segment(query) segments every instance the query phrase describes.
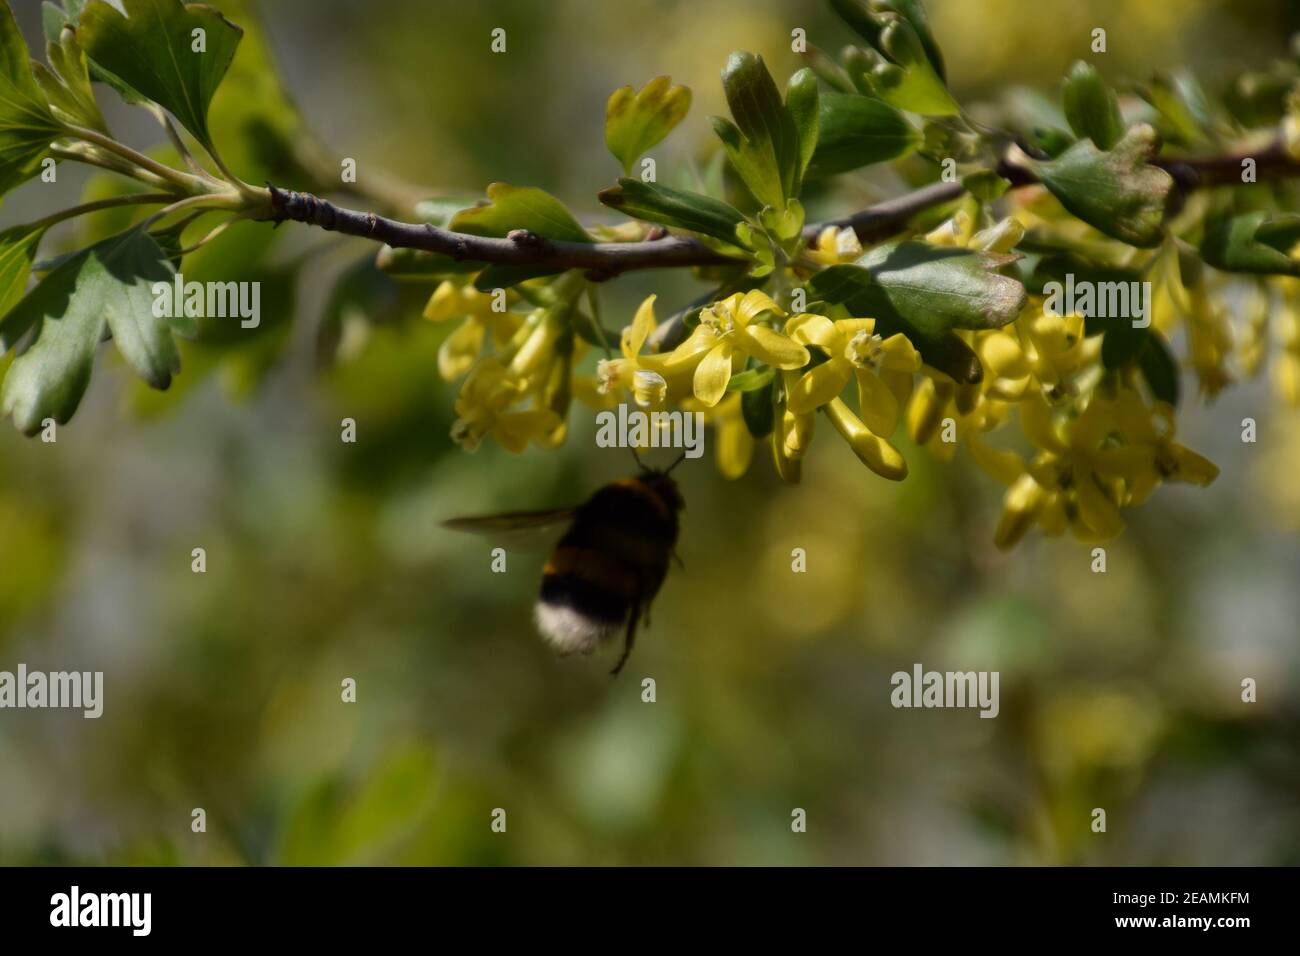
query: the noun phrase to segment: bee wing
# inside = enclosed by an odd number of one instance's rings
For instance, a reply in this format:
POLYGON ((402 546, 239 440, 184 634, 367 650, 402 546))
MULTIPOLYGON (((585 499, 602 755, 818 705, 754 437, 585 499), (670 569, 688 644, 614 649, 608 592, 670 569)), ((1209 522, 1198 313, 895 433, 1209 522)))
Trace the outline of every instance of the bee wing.
POLYGON ((442 522, 443 526, 452 530, 473 533, 489 537, 507 550, 541 553, 551 550, 572 521, 576 508, 561 508, 536 511, 510 512, 484 516, 455 518, 442 522))

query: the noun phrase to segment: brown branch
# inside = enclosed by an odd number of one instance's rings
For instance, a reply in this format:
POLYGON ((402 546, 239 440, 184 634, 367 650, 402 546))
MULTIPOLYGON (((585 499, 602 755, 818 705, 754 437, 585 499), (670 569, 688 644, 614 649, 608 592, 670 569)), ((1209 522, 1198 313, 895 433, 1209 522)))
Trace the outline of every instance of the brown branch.
POLYGON ((445 255, 455 260, 501 265, 520 265, 584 270, 591 279, 606 279, 631 270, 709 265, 736 264, 741 261, 715 252, 695 239, 666 235, 660 239, 623 243, 588 243, 547 239, 527 230, 514 230, 504 238, 486 237, 454 232, 431 225, 400 222, 372 213, 345 209, 306 193, 287 191, 273 186, 269 190, 275 219, 298 221, 329 230, 383 242, 395 248, 411 248, 445 255))
MULTIPOLYGON (((737 264, 745 261, 720 254, 696 239, 672 235, 636 242, 587 243, 546 239, 526 230, 514 230, 505 239, 457 233, 428 224, 405 223, 372 213, 343 208, 310 194, 269 187, 273 219, 297 221, 350 235, 381 241, 393 247, 424 250, 462 261, 584 270, 592 280, 604 280, 632 270, 737 264)), ((1210 157, 1157 157, 1152 163, 1169 172, 1183 193, 1200 188, 1241 183, 1241 161, 1253 157, 1259 178, 1300 176, 1300 164, 1289 155, 1280 139, 1263 148, 1210 157)), ((877 242, 899 232, 920 212, 960 198, 964 191, 960 182, 938 182, 876 204, 850 216, 805 227, 804 236, 811 242, 826 225, 853 229, 862 242, 877 242)), ((1030 171, 1003 161, 997 171, 1016 188, 1038 182, 1030 171)))

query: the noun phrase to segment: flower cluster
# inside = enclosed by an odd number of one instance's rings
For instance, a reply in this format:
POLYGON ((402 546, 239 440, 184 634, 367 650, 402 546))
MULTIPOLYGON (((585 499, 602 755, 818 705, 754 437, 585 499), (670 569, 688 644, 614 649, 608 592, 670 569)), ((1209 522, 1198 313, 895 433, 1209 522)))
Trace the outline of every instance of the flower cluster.
MULTIPOLYGON (((643 301, 617 342, 595 348, 575 333, 579 293, 536 281, 493 296, 447 279, 436 288, 424 314, 433 321, 462 320, 441 346, 438 371, 449 381, 465 376, 456 404, 455 439, 471 450, 488 437, 519 453, 531 442, 550 448, 562 441, 571 397, 596 410, 628 400, 645 409, 700 411, 713 428, 717 468, 727 479, 745 474, 760 442, 768 443, 777 473, 795 483, 813 440, 819 413, 869 470, 891 481, 907 477, 906 442, 947 461, 964 448, 973 462, 1007 488, 995 543, 1010 548, 1034 525, 1050 535, 1068 531, 1083 541, 1105 541, 1124 529, 1123 509, 1141 503, 1165 480, 1207 484, 1218 474, 1214 464, 1175 441, 1173 406, 1153 396, 1134 367, 1108 369, 1102 359, 1102 335, 1091 334, 1082 315, 1053 313, 1042 294, 1031 294, 1018 316, 1005 327, 954 332, 978 359, 982 374, 976 384, 961 383, 926 364, 907 334, 881 334, 876 317, 851 315, 843 306, 815 302, 799 312, 791 308, 797 289, 737 291, 708 303, 687 319, 672 348, 655 349, 668 330, 657 321, 653 294, 643 301), (578 371, 588 353, 595 352, 594 375, 578 371)), ((1156 253, 1151 265, 1156 286, 1153 327, 1168 335, 1184 327, 1202 390, 1211 395, 1229 379, 1226 364, 1234 343, 1224 332, 1222 311, 1195 280, 1179 274, 1177 250, 1171 246, 1156 253)), ((977 230, 974 217, 963 209, 923 237, 931 245, 1003 254, 1022 241, 1025 225, 1014 215, 977 230)), ((858 259, 863 250, 852 232, 831 227, 807 247, 795 275, 858 259)), ((1296 391, 1300 281, 1283 280, 1291 344, 1277 376, 1283 387, 1296 391)))

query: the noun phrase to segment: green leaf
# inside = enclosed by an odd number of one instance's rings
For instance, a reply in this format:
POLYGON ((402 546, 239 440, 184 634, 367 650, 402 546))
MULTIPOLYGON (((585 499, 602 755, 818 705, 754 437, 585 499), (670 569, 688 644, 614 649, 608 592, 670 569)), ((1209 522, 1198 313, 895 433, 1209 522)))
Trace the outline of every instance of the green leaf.
POLYGON ((179 0, 121 0, 127 16, 103 0, 92 0, 81 13, 76 33, 89 57, 101 70, 141 98, 152 100, 168 110, 210 152, 214 148, 208 125, 208 110, 214 95, 232 61, 243 31, 225 18, 214 8, 204 4, 184 4, 179 0), (203 50, 195 50, 201 37, 203 50))
MULTIPOLYGON (((375 264, 380 272, 398 281, 436 281, 453 276, 476 272, 485 268, 485 263, 471 260, 458 260, 450 256, 425 250, 392 247, 385 244, 376 256, 375 264)), ((416 219, 445 229, 458 212, 474 205, 478 196, 458 196, 432 197, 416 203, 414 210, 416 219)))
POLYGON ((786 109, 793 123, 797 135, 798 155, 792 194, 797 196, 805 172, 814 154, 818 143, 820 119, 819 94, 816 75, 810 68, 804 68, 793 75, 787 86, 785 102, 786 109))
POLYGON ((836 92, 851 93, 855 91, 855 87, 847 72, 826 53, 810 43, 801 56, 819 79, 836 92))
POLYGON ((23 296, 36 251, 44 231, 43 226, 21 225, 0 232, 0 320, 4 317, 23 296))
POLYGON ((453 276, 476 272, 484 268, 486 263, 468 260, 457 260, 450 256, 423 250, 393 247, 384 245, 375 258, 375 265, 381 272, 397 281, 438 281, 453 276))
POLYGON ((75 412, 90 379, 96 349, 107 329, 127 363, 153 388, 166 389, 179 366, 179 355, 171 333, 192 334, 193 322, 188 320, 154 317, 154 283, 172 283, 174 271, 164 252, 148 234, 136 228, 80 251, 56 267, 0 321, 0 350, 8 350, 31 331, 32 343, 12 364, 3 387, 3 412, 11 415, 20 432, 36 434, 46 417, 65 424, 75 412))
POLYGON ((1160 114, 1159 127, 1170 141, 1187 146, 1193 146, 1207 142, 1210 138, 1211 117, 1204 93, 1191 75, 1185 72, 1157 74, 1148 85, 1140 89, 1141 94, 1160 114))
POLYGON ((877 95, 895 107, 918 114, 947 116, 960 114, 960 108, 930 61, 914 27, 903 17, 890 18, 878 37, 878 48, 891 61, 874 67, 869 77, 873 89, 877 95))
POLYGON ((1079 60, 1073 65, 1063 84, 1063 106, 1065 115, 1074 133, 1080 138, 1089 137, 1100 150, 1111 150, 1122 137, 1125 129, 1116 94, 1102 79, 1094 66, 1079 60))
POLYGON ((88 0, 62 0, 62 6, 52 0, 46 0, 42 4, 42 23, 45 36, 48 42, 58 42, 63 28, 67 26, 75 27, 80 16, 88 0))
POLYGON ((1164 336, 1152 329, 1125 323, 1106 325, 1105 338, 1101 338, 1101 364, 1111 372, 1136 362, 1154 397, 1177 407, 1179 395, 1178 364, 1164 336))
POLYGON ((602 203, 633 218, 689 230, 716 238, 732 244, 736 242, 735 226, 744 220, 744 216, 727 203, 696 193, 629 178, 620 178, 618 185, 601 191, 597 196, 602 203))
POLYGON ((451 221, 458 212, 473 206, 480 201, 479 196, 462 195, 456 196, 431 197, 416 203, 414 210, 415 217, 420 221, 442 228, 448 228, 451 221))
POLYGON ((1204 261, 1215 268, 1230 272, 1300 276, 1300 264, 1288 254, 1300 239, 1300 216, 1285 215, 1270 219, 1267 211, 1256 212, 1215 220, 1208 225, 1200 250, 1204 261))
POLYGON ((923 3, 919 0, 884 0, 882 7, 891 8, 908 21, 916 34, 925 52, 933 70, 940 80, 946 80, 946 70, 942 55, 934 36, 923 3))
POLYGON ((732 376, 728 383, 726 390, 730 392, 748 392, 764 388, 774 379, 775 373, 772 368, 765 366, 760 368, 751 368, 732 376))
POLYGON ((7 3, 0 3, 0 196, 34 175, 51 141, 61 133, 61 125, 52 114, 45 98, 33 75, 28 50, 7 3))
POLYGON ((1139 367, 1153 394, 1156 398, 1176 407, 1180 398, 1180 383, 1177 363, 1165 339, 1157 332, 1148 330, 1144 345, 1138 353, 1139 367))
POLYGON ((1163 239, 1163 222, 1175 184, 1171 176, 1161 168, 1147 164, 1158 148, 1158 136, 1153 128, 1144 123, 1131 127, 1111 151, 1101 151, 1089 140, 1078 141, 1053 161, 1024 160, 1068 211, 1107 235, 1138 247, 1154 247, 1163 239))
POLYGON ((688 111, 691 103, 691 91, 685 86, 672 86, 670 76, 658 76, 647 83, 638 93, 630 86, 622 87, 611 94, 606 106, 605 136, 608 149, 622 165, 625 174, 629 173, 636 160, 665 138, 672 129, 679 124, 688 111))
MULTIPOLYGON (((872 280, 869 289, 883 291, 882 305, 911 319, 918 327, 933 331, 994 329, 1012 322, 1024 307, 1027 297, 1024 287, 1015 279, 994 271, 1016 261, 1016 255, 935 246, 919 240, 908 240, 878 247, 865 253, 851 266, 834 267, 865 270, 872 280)), ((855 315, 873 316, 873 312, 853 311, 855 315)))
MULTIPOLYGON (((1076 286, 1086 282, 1097 286, 1107 283, 1126 283, 1143 281, 1143 270, 1099 265, 1071 252, 1051 251, 1040 255, 1027 275, 1021 276, 1027 288, 1033 294, 1047 295, 1046 285, 1055 282, 1065 285, 1071 275, 1076 286)), ((1027 245, 1023 244, 1018 249, 1025 251, 1027 245)), ((1095 334, 1090 327, 1088 334, 1095 334)))
POLYGON ((1028 299, 1024 288, 1018 281, 993 271, 1014 262, 1015 256, 940 247, 912 240, 880 246, 864 254, 855 264, 834 266, 815 274, 810 281, 811 296, 845 306, 853 316, 875 317, 879 333, 886 336, 901 332, 913 342, 927 363, 960 382, 977 383, 983 375, 977 357, 952 330, 977 330, 1001 327, 1016 319, 1028 299))
POLYGON ((488 201, 484 204, 461 210, 453 216, 449 223, 450 230, 481 236, 504 237, 512 230, 525 230, 549 239, 578 242, 591 242, 591 238, 561 202, 542 190, 531 187, 516 187, 500 181, 488 185, 487 192, 488 201))
POLYGON ((620 332, 605 328, 592 316, 580 309, 574 309, 571 316, 571 322, 573 329, 582 340, 594 346, 604 349, 616 349, 620 339, 620 332))
POLYGON ((827 176, 902 157, 914 151, 921 143, 922 135, 898 110, 879 100, 855 94, 827 93, 821 96, 819 106, 820 122, 816 150, 811 161, 811 170, 815 175, 827 176))
POLYGON ((55 119, 107 132, 107 128, 92 91, 88 62, 72 27, 65 25, 54 39, 50 40, 46 47, 50 68, 33 60, 32 67, 35 79, 45 95, 55 119))
POLYGON ((1134 327, 1130 321, 1107 320, 1102 342, 1101 357, 1104 368, 1114 371, 1123 368, 1136 358, 1147 344, 1148 329, 1143 327, 1134 327))
POLYGON ((487 292, 497 288, 507 288, 531 279, 560 274, 566 270, 549 267, 526 265, 497 264, 488 266, 475 279, 473 284, 478 291, 487 292))
POLYGON ((870 6, 863 0, 830 0, 831 7, 847 24, 874 48, 882 53, 886 53, 882 36, 885 28, 893 18, 887 15, 892 12, 906 21, 915 35, 920 48, 924 51, 932 71, 940 81, 944 80, 946 75, 943 59, 930 27, 927 14, 920 0, 879 0, 870 6), (880 12, 873 12, 873 7, 880 12))
POLYGON ((868 6, 865 0, 829 0, 829 4, 836 14, 853 30, 874 48, 878 43, 883 24, 868 6))
POLYGON ((764 205, 783 207, 787 198, 792 198, 799 158, 799 135, 776 86, 761 57, 738 50, 731 55, 722 74, 724 90, 735 124, 718 117, 713 118, 714 127, 734 167, 759 202, 764 205))
POLYGON ((220 6, 227 18, 239 24, 243 32, 236 55, 209 106, 209 130, 214 142, 219 144, 225 165, 249 182, 286 182, 298 184, 295 188, 319 192, 334 188, 338 183, 339 159, 317 142, 283 84, 260 13, 268 7, 257 0, 221 0, 220 6))
POLYGON ((775 381, 774 376, 769 368, 765 383, 756 387, 743 390, 741 397, 741 407, 743 419, 752 437, 761 440, 772 433, 775 423, 775 408, 774 401, 775 381))

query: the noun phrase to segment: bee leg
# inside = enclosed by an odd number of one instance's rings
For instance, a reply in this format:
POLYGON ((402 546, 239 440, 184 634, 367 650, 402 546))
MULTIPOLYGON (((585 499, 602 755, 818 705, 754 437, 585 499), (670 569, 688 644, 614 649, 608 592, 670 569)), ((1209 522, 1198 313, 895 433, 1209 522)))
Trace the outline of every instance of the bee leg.
POLYGON ((619 674, 629 657, 634 645, 640 608, 635 606, 629 612, 628 625, 625 637, 625 643, 623 651, 616 665, 610 672, 611 676, 615 676, 619 674))

